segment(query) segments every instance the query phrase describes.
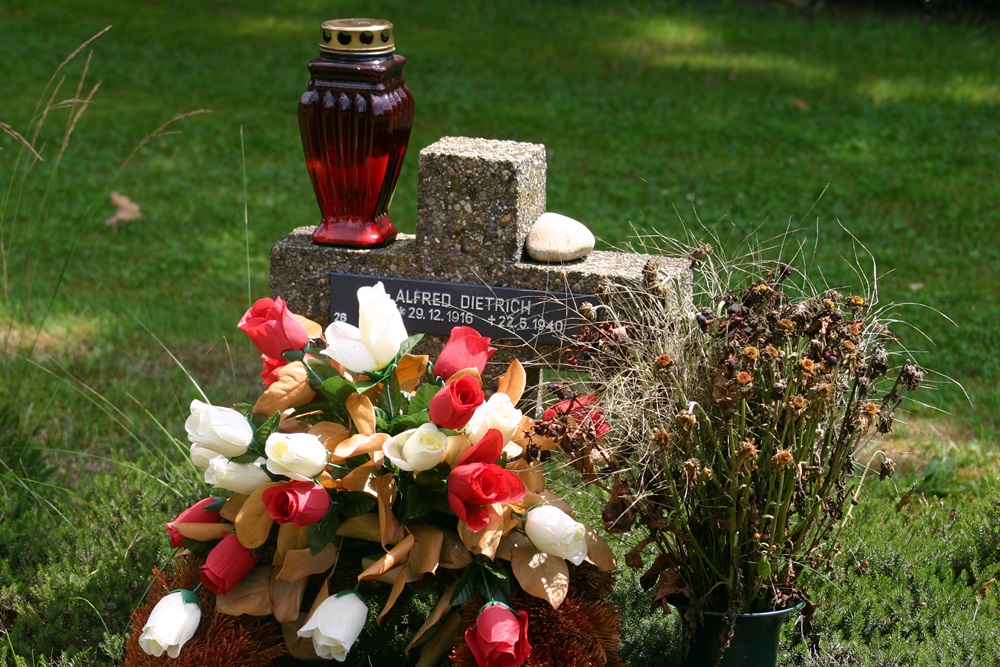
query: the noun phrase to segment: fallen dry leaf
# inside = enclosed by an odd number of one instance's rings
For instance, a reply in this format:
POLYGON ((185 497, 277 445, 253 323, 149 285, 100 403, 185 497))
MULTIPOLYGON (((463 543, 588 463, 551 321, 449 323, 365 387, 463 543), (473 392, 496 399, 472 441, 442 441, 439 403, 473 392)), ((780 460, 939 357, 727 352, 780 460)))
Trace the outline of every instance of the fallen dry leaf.
POLYGON ((112 191, 110 198, 110 203, 117 210, 113 215, 105 220, 105 224, 115 228, 118 224, 131 222, 139 220, 143 217, 141 213, 139 205, 126 196, 112 191))

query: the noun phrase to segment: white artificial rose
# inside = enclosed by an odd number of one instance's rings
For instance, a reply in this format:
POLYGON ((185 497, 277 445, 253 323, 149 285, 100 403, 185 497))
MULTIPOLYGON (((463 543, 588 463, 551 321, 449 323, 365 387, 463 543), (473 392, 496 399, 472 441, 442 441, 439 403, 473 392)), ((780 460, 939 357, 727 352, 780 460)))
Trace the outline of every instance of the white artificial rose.
POLYGON ((319 657, 344 662, 354 642, 361 634, 368 616, 368 609, 364 601, 354 591, 346 591, 334 596, 328 597, 317 608, 298 632, 298 636, 312 639, 314 650, 319 657))
POLYGON ((283 433, 277 432, 271 434, 265 442, 265 452, 267 456, 267 468, 273 475, 281 475, 297 481, 311 481, 326 469, 330 454, 317 436, 309 433, 283 433))
POLYGON ((237 457, 245 454, 254 434, 252 427, 244 415, 234 409, 210 405, 198 400, 193 400, 190 405, 190 415, 184 425, 192 445, 229 457, 237 457))
POLYGON ((465 427, 472 444, 476 444, 485 436, 487 431, 492 428, 499 430, 503 438, 503 442, 507 443, 516 433, 523 416, 521 411, 515 408, 509 396, 500 392, 496 392, 487 401, 478 407, 465 427))
POLYGON ((385 291, 383 284, 379 282, 375 285, 360 288, 357 293, 359 305, 359 327, 342 322, 335 322, 329 325, 324 333, 328 345, 321 353, 330 357, 353 373, 365 373, 382 369, 392 362, 408 335, 400 313, 394 301, 385 291))
POLYGON ((158 657, 162 656, 165 651, 170 658, 177 658, 182 647, 197 631, 202 615, 200 605, 195 594, 187 589, 172 592, 160 599, 151 612, 148 620, 144 626, 138 641, 140 646, 145 653, 158 657))
POLYGON ((207 468, 211 460, 222 455, 211 449, 198 445, 192 444, 190 448, 190 458, 195 465, 203 469, 207 468))
POLYGON ((525 532, 536 548, 545 553, 565 559, 579 566, 587 556, 586 527, 573 519, 559 508, 549 505, 542 505, 530 509, 526 515, 525 532))
POLYGON ((253 463, 243 464, 234 462, 224 456, 217 456, 209 461, 204 476, 206 483, 219 488, 248 495, 259 486, 272 480, 262 468, 265 459, 259 458, 253 463))
POLYGON ((426 423, 417 428, 403 431, 384 443, 383 450, 387 458, 396 466, 402 470, 411 471, 422 471, 431 469, 443 461, 447 451, 447 437, 434 423, 426 423))

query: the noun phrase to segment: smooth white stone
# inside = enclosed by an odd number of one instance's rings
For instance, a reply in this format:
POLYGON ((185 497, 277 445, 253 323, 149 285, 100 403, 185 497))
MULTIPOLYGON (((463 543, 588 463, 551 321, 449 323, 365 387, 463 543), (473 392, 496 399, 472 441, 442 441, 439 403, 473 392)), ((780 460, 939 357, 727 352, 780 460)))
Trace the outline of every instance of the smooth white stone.
POLYGON ((596 240, 592 232, 578 221, 558 213, 544 212, 529 229, 525 245, 528 255, 534 260, 544 262, 564 262, 579 259, 588 255, 594 248, 596 240))

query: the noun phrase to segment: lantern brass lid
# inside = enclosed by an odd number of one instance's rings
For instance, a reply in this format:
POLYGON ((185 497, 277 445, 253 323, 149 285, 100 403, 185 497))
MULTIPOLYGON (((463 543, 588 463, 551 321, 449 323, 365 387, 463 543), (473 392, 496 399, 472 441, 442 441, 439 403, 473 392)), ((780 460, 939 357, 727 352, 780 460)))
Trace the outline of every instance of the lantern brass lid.
POLYGON ((390 52, 394 50, 394 35, 393 24, 387 20, 362 18, 327 20, 321 25, 321 39, 319 45, 321 51, 336 53, 373 53, 390 52))

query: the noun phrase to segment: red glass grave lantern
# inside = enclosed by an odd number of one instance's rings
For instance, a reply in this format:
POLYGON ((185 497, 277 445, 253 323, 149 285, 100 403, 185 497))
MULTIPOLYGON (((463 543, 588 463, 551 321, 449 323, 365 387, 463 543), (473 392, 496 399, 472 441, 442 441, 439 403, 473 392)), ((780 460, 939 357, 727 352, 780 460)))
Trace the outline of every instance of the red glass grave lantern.
POLYGON ((395 54, 393 26, 389 21, 370 19, 341 19, 322 23, 320 57, 308 62, 311 79, 298 107, 299 124, 307 167, 323 218, 313 235, 315 243, 356 247, 371 247, 391 242, 397 233, 386 212, 400 172, 412 125, 414 101, 402 74, 405 58, 395 54))

